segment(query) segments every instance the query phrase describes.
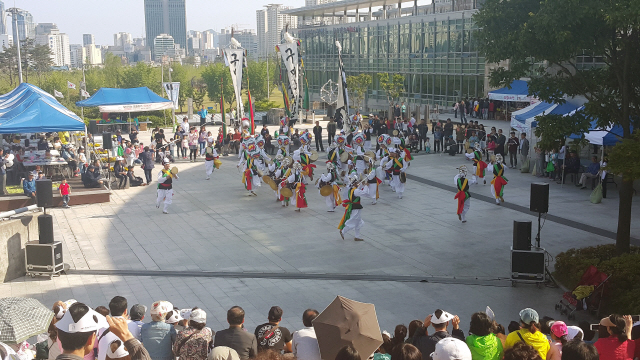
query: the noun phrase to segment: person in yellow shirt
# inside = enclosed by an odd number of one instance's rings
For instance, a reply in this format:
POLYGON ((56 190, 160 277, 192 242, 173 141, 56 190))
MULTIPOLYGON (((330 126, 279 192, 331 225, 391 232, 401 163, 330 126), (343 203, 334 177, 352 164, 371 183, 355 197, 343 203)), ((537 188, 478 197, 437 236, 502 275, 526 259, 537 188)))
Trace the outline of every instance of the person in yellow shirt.
POLYGON ((546 359, 550 346, 549 342, 546 336, 539 331, 540 326, 538 313, 533 309, 529 308, 525 308, 519 312, 520 320, 520 329, 509 333, 506 339, 504 348, 507 349, 512 347, 519 342, 524 342, 530 345, 538 351, 542 359, 546 359))

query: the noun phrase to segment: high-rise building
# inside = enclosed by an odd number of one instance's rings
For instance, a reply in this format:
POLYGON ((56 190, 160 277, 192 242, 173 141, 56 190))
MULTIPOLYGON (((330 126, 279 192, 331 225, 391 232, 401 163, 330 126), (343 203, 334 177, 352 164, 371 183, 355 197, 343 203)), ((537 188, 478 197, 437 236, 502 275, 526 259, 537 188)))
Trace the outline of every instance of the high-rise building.
POLYGON ((286 27, 290 29, 297 27, 297 16, 286 15, 280 12, 289 9, 288 7, 277 4, 270 4, 265 6, 265 9, 257 10, 257 30, 258 56, 263 57, 273 53, 276 45, 280 43, 282 30, 286 27))
POLYGON ((114 34, 114 46, 120 46, 124 47, 133 43, 132 36, 130 33, 124 32, 120 32, 116 34, 114 34))
POLYGON ((15 16, 17 17, 17 21, 18 37, 20 41, 22 41, 28 38, 33 39, 35 38, 35 28, 36 24, 34 23, 32 15, 28 11, 22 10, 18 10, 15 16))
MULTIPOLYGON (((247 51, 247 58, 255 58, 258 53, 258 49, 257 36, 254 30, 246 30, 234 30, 233 36, 236 40, 240 42, 242 47, 247 51)), ((219 42, 218 44, 220 48, 227 47, 231 40, 231 31, 224 29, 219 35, 219 42)))
POLYGON ((5 7, 4 2, 0 1, 0 35, 4 35, 7 34, 6 17, 5 7))
POLYGON ((86 56, 83 51, 84 47, 80 44, 72 44, 68 47, 70 47, 70 67, 73 68, 81 68, 83 63, 83 60, 86 56))
POLYGON ((207 30, 202 32, 201 44, 200 48, 204 50, 209 49, 213 49, 217 47, 217 42, 218 32, 217 32, 213 30, 207 30))
POLYGON ((61 33, 55 24, 51 24, 49 32, 44 34, 39 34, 35 36, 35 43, 39 45, 47 45, 51 51, 51 58, 54 66, 71 66, 69 38, 67 34, 61 33))
POLYGON ((50 33, 54 29, 58 30, 57 24, 53 23, 38 23, 35 28, 35 35, 45 35, 50 33))
POLYGON ((93 44, 89 44, 83 47, 84 59, 84 63, 90 65, 98 65, 102 64, 102 54, 101 47, 97 45, 93 44))
POLYGON ((153 53, 154 49, 154 39, 161 34, 171 35, 175 43, 180 45, 183 49, 187 49, 188 45, 187 40, 186 13, 185 4, 185 0, 144 0, 146 37, 153 53))
POLYGON ((163 56, 172 56, 175 48, 175 44, 174 40, 172 36, 167 34, 160 34, 155 37, 153 47, 154 51, 153 52, 155 61, 157 62, 161 61, 163 56))
POLYGON ((0 53, 5 51, 3 50, 6 48, 7 48, 11 47, 13 44, 13 38, 7 34, 0 34, 0 53))
POLYGON ((83 34, 83 46, 86 46, 91 44, 95 44, 95 39, 93 34, 83 34))

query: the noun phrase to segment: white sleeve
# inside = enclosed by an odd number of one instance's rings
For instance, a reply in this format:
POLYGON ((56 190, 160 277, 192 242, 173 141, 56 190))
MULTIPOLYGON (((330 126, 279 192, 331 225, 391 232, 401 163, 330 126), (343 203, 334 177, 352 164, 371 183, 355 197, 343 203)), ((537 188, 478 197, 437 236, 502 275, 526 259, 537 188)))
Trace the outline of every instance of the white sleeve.
POLYGON ((465 153, 465 155, 469 160, 470 158, 470 160, 474 158, 474 154, 472 153, 465 153))
POLYGON ((294 183, 295 181, 295 172, 292 171, 291 175, 287 178, 287 182, 290 183, 294 183))
POLYGON ((399 171, 404 172, 405 172, 408 166, 408 162, 407 161, 403 161, 403 166, 401 170, 399 171))
POLYGON ((460 176, 460 174, 459 174, 455 176, 454 179, 454 184, 456 187, 457 190, 457 182, 460 176))
POLYGON ((369 187, 367 186, 364 187, 355 189, 354 194, 354 196, 361 197, 369 194, 369 187))
POLYGON ((167 177, 163 177, 163 173, 161 170, 160 173, 158 175, 157 181, 160 183, 164 183, 167 179, 167 177))
POLYGON ((362 147, 360 146, 359 145, 356 149, 356 154, 359 155, 364 155, 364 152, 362 147))
POLYGON ((270 172, 274 172, 275 170, 275 163, 272 163, 268 165, 268 169, 270 172))

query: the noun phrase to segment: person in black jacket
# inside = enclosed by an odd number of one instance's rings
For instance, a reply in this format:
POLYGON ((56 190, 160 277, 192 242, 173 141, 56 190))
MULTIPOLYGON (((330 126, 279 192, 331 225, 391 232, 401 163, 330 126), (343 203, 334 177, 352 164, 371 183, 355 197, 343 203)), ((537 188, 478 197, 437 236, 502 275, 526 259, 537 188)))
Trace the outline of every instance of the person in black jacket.
POLYGON ((122 157, 118 157, 115 163, 113 168, 114 170, 114 174, 119 181, 118 188, 119 189, 121 189, 125 187, 127 178, 127 173, 124 166, 124 160, 122 157))
POLYGON ((423 149, 423 145, 425 142, 427 137, 428 127, 428 126, 423 118, 418 126, 419 140, 419 150, 422 151, 423 149))
POLYGON ((337 125, 336 124, 333 117, 331 117, 327 125, 328 141, 328 145, 331 145, 335 136, 336 132, 337 125))
POLYGON ((154 167, 154 159, 153 161, 154 155, 153 151, 147 146, 144 147, 144 152, 140 153, 139 158, 143 163, 142 167, 144 170, 147 185, 151 183, 152 177, 152 171, 154 167))
POLYGON ((464 342, 465 338, 463 331, 459 327, 460 320, 458 316, 455 316, 443 310, 439 309, 426 318, 423 324, 423 328, 416 331, 413 341, 413 345, 417 347, 422 354, 422 360, 431 360, 430 354, 435 351, 435 347, 438 342, 443 339, 452 336, 464 342), (447 332, 447 327, 450 321, 453 325, 453 329, 451 334, 447 332), (428 330, 429 325, 433 325, 435 332, 431 335, 429 335, 428 330))
POLYGON ((319 121, 316 121, 316 125, 313 129, 313 133, 315 138, 316 150, 316 151, 320 151, 324 152, 324 150, 322 142, 322 128, 319 124, 319 121))

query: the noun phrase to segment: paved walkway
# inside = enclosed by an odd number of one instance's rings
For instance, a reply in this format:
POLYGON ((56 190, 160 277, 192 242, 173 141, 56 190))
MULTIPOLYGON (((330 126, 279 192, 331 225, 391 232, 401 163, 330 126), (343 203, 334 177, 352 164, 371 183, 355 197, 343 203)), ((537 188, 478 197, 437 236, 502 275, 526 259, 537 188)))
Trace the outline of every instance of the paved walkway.
MULTIPOLYGON (((510 180, 505 196, 508 206, 496 206, 491 200, 489 186, 474 185, 468 223, 462 225, 455 214, 453 177, 459 164, 470 164, 461 156, 417 154, 411 165, 404 199, 398 199, 388 186, 381 187, 381 198, 375 207, 364 201, 364 242, 342 241, 336 228, 342 213, 327 213, 323 198, 311 188, 306 195, 310 206, 298 214, 293 207, 282 208, 268 187, 260 187, 257 197, 248 197, 241 183, 235 156, 222 157, 223 166, 206 182, 203 162, 179 162, 180 180, 176 181, 174 201, 167 216, 155 207, 155 186, 114 191, 111 203, 52 210, 56 239, 63 241, 65 259, 72 267, 71 274, 52 280, 24 278, 0 285, 0 293, 13 296, 35 296, 47 304, 72 297, 94 306, 106 304, 116 294, 127 296, 130 303, 169 299, 178 307, 200 306, 212 313, 210 324, 213 329, 224 328, 226 308, 236 304, 246 307, 249 327, 259 324, 265 318, 269 307, 276 304, 285 310, 285 327, 301 328, 300 315, 308 306, 322 310, 337 294, 375 303, 382 327, 391 331, 396 324, 423 318, 438 307, 460 314, 465 324, 472 313, 490 305, 504 324, 517 317, 518 310, 527 306, 539 309, 541 314, 553 314, 553 305, 561 296, 561 290, 522 285, 512 289, 509 280, 513 220, 538 220, 527 211, 530 183, 538 180, 530 175, 508 170, 505 175, 510 180)), ((608 233, 615 231, 617 202, 615 192, 601 204, 593 205, 588 200, 588 191, 553 183, 551 187, 550 212, 541 233, 542 244, 553 256, 570 248, 615 242, 608 233), (587 225, 601 230, 592 232, 587 225)), ((636 215, 640 206, 636 200, 633 210, 636 215)), ((632 233, 639 233, 635 223, 632 233)), ((317 174, 325 170, 320 165, 317 174)))

